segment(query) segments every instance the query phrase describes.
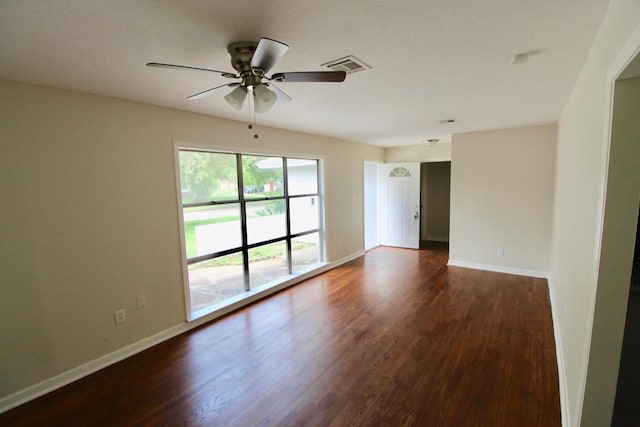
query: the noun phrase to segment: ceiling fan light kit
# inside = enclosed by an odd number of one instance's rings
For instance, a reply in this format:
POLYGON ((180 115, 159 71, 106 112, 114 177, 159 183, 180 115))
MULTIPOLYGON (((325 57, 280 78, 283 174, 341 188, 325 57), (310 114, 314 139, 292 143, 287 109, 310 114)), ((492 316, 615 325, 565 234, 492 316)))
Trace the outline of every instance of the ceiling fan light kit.
POLYGON ((266 38, 261 38, 259 42, 249 41, 232 42, 227 49, 231 60, 231 64, 238 74, 215 70, 196 67, 152 62, 146 64, 147 66, 163 68, 204 72, 218 74, 225 78, 240 79, 240 81, 218 86, 191 96, 188 99, 199 99, 207 96, 225 87, 235 88, 223 98, 233 107, 240 110, 243 106, 248 94, 253 97, 253 106, 256 113, 268 112, 276 102, 287 102, 291 100, 289 96, 272 83, 275 82, 283 83, 296 82, 343 82, 346 77, 346 71, 288 72, 274 73, 270 78, 267 74, 290 47, 284 43, 266 38))
POLYGON ((223 98, 233 107, 239 110, 241 110, 245 100, 247 96, 247 89, 242 86, 238 86, 223 98))
POLYGON ((266 85, 259 83, 253 87, 253 91, 255 103, 255 113, 262 113, 270 110, 277 100, 277 95, 266 87, 266 85))

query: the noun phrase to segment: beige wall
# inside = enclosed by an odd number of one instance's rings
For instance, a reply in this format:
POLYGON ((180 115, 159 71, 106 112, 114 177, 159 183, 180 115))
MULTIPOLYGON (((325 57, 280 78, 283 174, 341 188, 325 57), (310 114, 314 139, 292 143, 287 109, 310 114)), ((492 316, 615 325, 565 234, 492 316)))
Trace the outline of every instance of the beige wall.
MULTIPOLYGON (((609 379, 617 375, 609 366, 600 368, 590 363, 590 388, 584 396, 589 350, 594 351, 593 344, 611 346, 611 351, 619 351, 619 331, 612 329, 606 320, 593 326, 593 341, 591 335, 594 311, 600 311, 595 302, 598 277, 600 224, 603 206, 602 197, 606 159, 605 152, 608 135, 609 100, 611 95, 608 73, 632 35, 639 31, 640 2, 636 0, 612 0, 607 13, 559 122, 550 287, 555 297, 556 320, 558 324, 557 339, 561 346, 561 356, 565 372, 568 425, 602 426, 611 424, 612 398, 609 379)), ((619 313, 611 313, 610 321, 617 324, 619 313)), ((623 307, 615 307, 619 312, 623 307)))
POLYGON ((386 148, 384 158, 385 163, 416 162, 427 162, 451 160, 451 141, 442 141, 430 146, 426 144, 398 147, 394 147, 386 148))
POLYGON ((452 141, 450 255, 451 263, 479 264, 505 270, 519 270, 544 274, 549 268, 556 131, 556 125, 544 125, 500 130, 455 134, 452 141), (505 252, 503 256, 498 255, 499 248, 505 252))
POLYGON ((202 144, 225 150, 321 157, 325 160, 326 219, 329 261, 338 260, 363 250, 363 161, 383 161, 383 149, 328 138, 261 127, 261 139, 255 142, 243 123, 103 97, 0 81, 0 192, 4 198, 0 212, 0 313, 0 398, 181 323, 185 321, 173 141, 202 144), (115 327, 112 312, 123 306, 128 313, 126 324, 115 327), (146 295, 146 308, 135 310, 135 299, 138 294, 146 295))

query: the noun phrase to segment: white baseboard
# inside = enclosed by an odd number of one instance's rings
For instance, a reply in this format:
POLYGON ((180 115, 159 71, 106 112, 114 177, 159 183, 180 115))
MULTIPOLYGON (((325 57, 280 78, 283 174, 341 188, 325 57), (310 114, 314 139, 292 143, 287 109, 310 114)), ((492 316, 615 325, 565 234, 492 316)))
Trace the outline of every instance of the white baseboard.
POLYGON ((0 413, 4 412, 71 383, 140 352, 180 334, 192 328, 188 323, 184 322, 112 352, 71 369, 41 382, 18 391, 10 395, 0 398, 0 413))
POLYGON ((377 241, 368 240, 370 241, 365 241, 365 252, 367 252, 375 248, 380 246, 380 245, 379 241, 375 240, 377 241))
POLYGON ((558 367, 559 387, 562 427, 570 427, 570 415, 568 409, 568 391, 566 378, 565 361, 563 353, 563 348, 559 324, 559 316, 555 294, 555 289, 552 282, 552 277, 548 277, 548 284, 552 313, 552 317, 555 341, 557 363, 558 367))
POLYGON ((357 252, 330 263, 330 267, 327 267, 324 271, 334 268, 358 258, 365 255, 365 250, 361 250, 357 252))
POLYGON ((502 266, 493 265, 457 260, 449 259, 448 264, 446 265, 482 270, 517 275, 541 278, 548 278, 548 273, 546 272, 531 270, 502 266))
POLYGON ((158 344, 201 325, 211 321, 241 307, 249 304, 259 299, 289 287, 304 280, 330 270, 364 255, 364 251, 362 250, 332 262, 327 263, 316 269, 300 275, 281 284, 259 292, 243 300, 194 321, 181 323, 131 344, 66 371, 43 381, 25 388, 7 396, 0 398, 0 414, 71 383, 158 344))

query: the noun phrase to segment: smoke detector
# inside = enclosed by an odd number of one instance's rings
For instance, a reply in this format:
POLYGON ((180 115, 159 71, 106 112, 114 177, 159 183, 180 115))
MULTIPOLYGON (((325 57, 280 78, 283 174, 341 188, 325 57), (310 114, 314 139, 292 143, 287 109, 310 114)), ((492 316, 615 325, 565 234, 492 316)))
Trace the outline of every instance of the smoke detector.
POLYGON ((340 58, 320 65, 329 68, 334 71, 343 71, 348 74, 372 68, 361 60, 352 55, 350 55, 342 58, 340 58))

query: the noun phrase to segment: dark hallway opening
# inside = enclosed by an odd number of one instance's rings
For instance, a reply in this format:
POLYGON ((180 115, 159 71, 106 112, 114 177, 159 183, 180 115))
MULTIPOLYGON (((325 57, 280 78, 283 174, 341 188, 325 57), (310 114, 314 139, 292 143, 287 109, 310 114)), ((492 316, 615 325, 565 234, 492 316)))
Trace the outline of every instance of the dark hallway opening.
POLYGON ((636 229, 636 236, 635 247, 625 327, 620 365, 612 427, 636 427, 640 425, 640 211, 638 217, 638 225, 636 229))

